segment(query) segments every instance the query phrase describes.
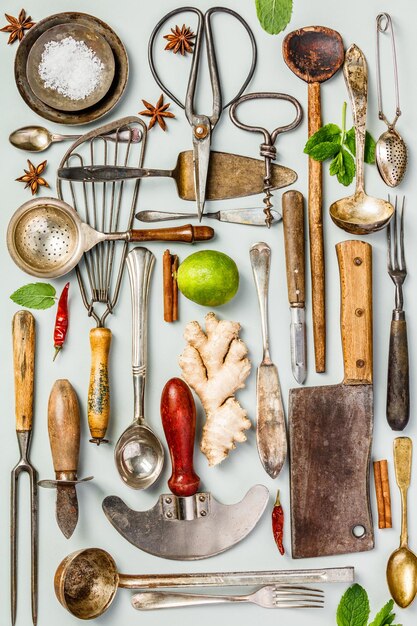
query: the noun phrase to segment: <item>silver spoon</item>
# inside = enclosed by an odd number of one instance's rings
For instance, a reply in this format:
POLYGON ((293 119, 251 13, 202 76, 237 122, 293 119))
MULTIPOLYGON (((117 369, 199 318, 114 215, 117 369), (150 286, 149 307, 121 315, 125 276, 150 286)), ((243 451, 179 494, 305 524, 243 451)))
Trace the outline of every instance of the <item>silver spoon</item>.
POLYGON ((147 361, 147 322, 148 300, 150 278, 155 259, 154 255, 148 249, 141 247, 136 247, 127 255, 126 262, 130 281, 132 304, 132 366, 134 393, 134 418, 132 424, 122 433, 115 447, 115 460, 118 471, 123 481, 130 487, 134 489, 146 489, 158 479, 164 463, 164 450, 160 441, 146 423, 144 413, 144 401, 147 361))
MULTIPOLYGON (((46 150, 52 143, 70 140, 74 141, 82 135, 64 135, 55 133, 51 133, 48 129, 40 126, 27 126, 17 129, 9 135, 9 140, 12 145, 20 149, 33 152, 38 152, 46 150)), ((133 129, 105 135, 107 139, 120 141, 126 143, 130 141, 134 143, 140 142, 142 138, 142 134, 138 127, 133 129)))

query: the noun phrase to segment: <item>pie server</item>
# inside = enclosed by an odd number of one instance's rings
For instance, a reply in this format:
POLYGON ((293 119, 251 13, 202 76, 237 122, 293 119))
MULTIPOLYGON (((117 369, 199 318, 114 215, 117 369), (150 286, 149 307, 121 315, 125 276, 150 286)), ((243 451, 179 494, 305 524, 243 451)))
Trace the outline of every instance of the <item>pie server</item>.
POLYGON ((162 420, 172 462, 172 475, 168 483, 172 493, 161 495, 154 507, 146 511, 133 511, 118 496, 107 496, 103 502, 103 510, 109 521, 124 538, 137 547, 153 555, 173 560, 194 560, 206 558, 225 551, 246 537, 254 527, 264 512, 269 498, 268 488, 258 484, 251 488, 241 502, 230 505, 220 504, 209 492, 198 492, 199 480, 193 469, 193 453, 196 415, 194 401, 190 390, 183 380, 175 378, 168 381, 162 393, 161 408, 162 420))

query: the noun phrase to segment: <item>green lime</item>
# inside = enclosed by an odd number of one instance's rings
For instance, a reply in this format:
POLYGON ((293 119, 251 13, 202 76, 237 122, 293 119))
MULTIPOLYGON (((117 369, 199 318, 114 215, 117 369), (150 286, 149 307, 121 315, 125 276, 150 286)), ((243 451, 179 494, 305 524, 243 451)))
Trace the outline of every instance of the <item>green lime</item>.
POLYGON ((201 305, 213 307, 223 305, 234 297, 239 287, 239 273, 235 262, 226 254, 212 250, 203 250, 192 254, 185 259, 178 268, 177 277, 178 287, 183 295, 189 299, 201 305))

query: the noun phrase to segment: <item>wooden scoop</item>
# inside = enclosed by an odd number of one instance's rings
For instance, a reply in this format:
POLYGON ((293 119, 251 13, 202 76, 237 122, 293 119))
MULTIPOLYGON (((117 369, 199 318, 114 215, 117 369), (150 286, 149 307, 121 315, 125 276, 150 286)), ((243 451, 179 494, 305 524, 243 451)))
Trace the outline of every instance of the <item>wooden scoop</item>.
MULTIPOLYGON (((283 56, 284 60, 293 73, 304 81, 308 83, 308 134, 310 138, 321 126, 321 109, 320 84, 331 78, 340 68, 344 59, 344 50, 342 38, 338 32, 322 26, 310 26, 289 33, 283 41, 283 56)), ((312 299, 314 340, 316 372, 325 372, 325 351, 326 345, 325 322, 325 293, 324 250, 322 212, 322 163, 309 158, 309 198, 308 202, 312 299)))

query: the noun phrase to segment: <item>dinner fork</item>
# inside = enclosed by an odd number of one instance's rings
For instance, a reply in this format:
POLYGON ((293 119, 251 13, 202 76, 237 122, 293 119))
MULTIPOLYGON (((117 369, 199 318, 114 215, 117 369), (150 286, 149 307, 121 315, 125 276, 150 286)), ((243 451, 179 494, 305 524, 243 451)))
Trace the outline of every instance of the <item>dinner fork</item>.
POLYGON ((140 592, 132 597, 132 606, 139 610, 145 610, 225 603, 252 603, 264 608, 276 609, 281 608, 324 608, 324 594, 322 590, 300 586, 287 586, 267 585, 260 588, 253 593, 246 595, 224 595, 198 594, 158 591, 140 592))
POLYGON ((406 319, 403 307, 403 291, 402 286, 407 275, 404 247, 404 208, 405 200, 403 196, 401 209, 398 210, 396 196, 395 201, 395 210, 393 218, 387 228, 387 259, 388 273, 395 285, 395 308, 392 314, 389 349, 388 366, 387 401, 386 413, 388 422, 392 430, 399 431, 403 430, 409 421, 409 363, 406 319))

